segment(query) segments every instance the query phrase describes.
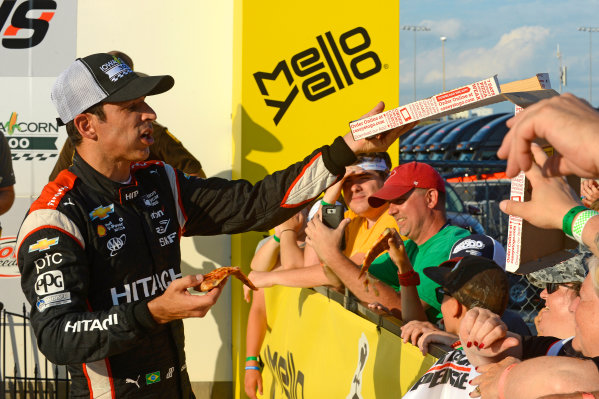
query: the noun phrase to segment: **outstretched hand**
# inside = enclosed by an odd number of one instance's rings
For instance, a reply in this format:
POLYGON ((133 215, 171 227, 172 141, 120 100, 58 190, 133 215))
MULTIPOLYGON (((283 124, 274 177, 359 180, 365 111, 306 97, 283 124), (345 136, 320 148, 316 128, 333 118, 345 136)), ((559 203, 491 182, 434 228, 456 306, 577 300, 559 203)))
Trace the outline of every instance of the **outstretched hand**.
POLYGON ((513 177, 521 171, 528 171, 533 163, 533 157, 531 153, 531 145, 534 139, 545 139, 553 146, 557 153, 541 164, 543 174, 547 176, 568 175, 576 175, 582 177, 599 177, 599 149, 596 145, 599 138, 599 113, 587 102, 571 94, 565 94, 533 104, 506 122, 509 129, 497 154, 499 158, 508 160, 506 172, 508 177, 513 177))
POLYGON ((500 209, 507 214, 512 215, 519 216, 537 227, 549 229, 561 229, 563 216, 574 206, 580 205, 580 201, 576 194, 567 183, 563 177, 548 177, 543 174, 540 166, 546 163, 548 158, 544 151, 537 145, 533 143, 531 150, 536 162, 529 169, 525 174, 529 180, 533 189, 530 201, 522 202, 510 200, 505 200, 500 203, 500 209))
POLYGON ((202 295, 193 295, 188 292, 188 288, 194 288, 199 287, 203 280, 203 275, 189 275, 172 281, 164 293, 148 302, 148 309, 157 323, 162 324, 175 320, 193 317, 204 317, 210 309, 217 301, 222 291, 222 287, 226 284, 227 278, 217 287, 202 295))
MULTIPOLYGON (((355 154, 373 152, 385 152, 391 144, 399 137, 413 128, 418 123, 414 122, 400 126, 394 129, 373 136, 355 141, 351 132, 349 132, 343 137, 346 143, 355 154)), ((381 101, 370 111, 359 119, 363 119, 380 113, 384 110, 385 104, 381 101)))

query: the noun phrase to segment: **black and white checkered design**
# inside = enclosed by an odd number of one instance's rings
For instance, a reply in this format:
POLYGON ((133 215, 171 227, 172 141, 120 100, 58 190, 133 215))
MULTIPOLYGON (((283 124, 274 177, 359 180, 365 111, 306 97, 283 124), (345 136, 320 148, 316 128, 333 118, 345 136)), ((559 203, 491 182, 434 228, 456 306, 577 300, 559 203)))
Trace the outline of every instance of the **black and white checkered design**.
POLYGON ((24 153, 17 153, 13 152, 12 155, 12 159, 13 161, 24 160, 28 161, 37 160, 42 161, 53 158, 57 157, 57 153, 50 154, 44 153, 28 153, 30 152, 24 153))

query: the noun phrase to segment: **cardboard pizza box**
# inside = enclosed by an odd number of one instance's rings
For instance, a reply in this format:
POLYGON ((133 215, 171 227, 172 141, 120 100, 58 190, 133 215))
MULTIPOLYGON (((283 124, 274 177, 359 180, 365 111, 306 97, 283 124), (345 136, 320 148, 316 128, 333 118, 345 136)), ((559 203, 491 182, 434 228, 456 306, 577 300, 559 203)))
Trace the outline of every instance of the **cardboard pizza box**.
MULTIPOLYGON (((519 217, 509 216, 508 235, 506 247, 506 271, 519 274, 526 274, 555 264, 572 255, 566 250, 576 248, 579 244, 565 235, 562 230, 554 229, 543 229, 536 227, 519 217)), ((529 201, 532 193, 532 189, 529 180, 525 178, 524 173, 520 174, 512 179, 510 199, 517 201, 529 201)), ((580 191, 580 178, 575 176, 567 176, 567 182, 578 194, 580 191)), ((552 151, 552 147, 544 147, 545 151, 552 151)))
MULTIPOLYGON (((565 235, 562 230, 552 229, 541 229, 532 225, 519 217, 509 215, 508 230, 508 235, 506 247, 506 271, 519 274, 527 274, 556 264, 572 256, 570 250, 576 248, 578 243, 565 235)), ((532 188, 524 173, 520 172, 511 182, 510 199, 517 201, 529 201, 532 193, 532 188)), ((567 182, 578 195, 580 192, 580 178, 575 176, 567 176, 567 182)), ((553 155, 554 149, 545 140, 534 140, 537 144, 541 145, 548 156, 553 155)), ((515 105, 515 115, 524 109, 515 105)), ((544 83, 547 88, 551 87, 548 76, 544 83)))
POLYGON ((508 100, 522 107, 526 107, 542 99, 558 95, 556 91, 547 86, 549 79, 548 74, 540 73, 531 78, 500 85, 496 75, 486 79, 418 101, 366 118, 350 122, 350 129, 355 140, 372 136, 393 128, 412 122, 430 119, 434 119, 451 114, 492 104, 508 100))

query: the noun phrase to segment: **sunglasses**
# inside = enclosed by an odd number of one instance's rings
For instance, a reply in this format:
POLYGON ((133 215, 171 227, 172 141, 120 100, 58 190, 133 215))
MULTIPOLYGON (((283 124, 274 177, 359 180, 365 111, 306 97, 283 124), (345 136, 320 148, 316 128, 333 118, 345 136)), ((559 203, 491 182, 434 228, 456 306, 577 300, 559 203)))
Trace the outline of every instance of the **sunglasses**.
POLYGON ((548 294, 552 294, 558 290, 560 286, 562 286, 575 291, 578 292, 580 291, 580 286, 575 284, 574 285, 570 285, 562 283, 546 283, 546 289, 548 294))
POLYGON ((443 288, 443 287, 440 286, 435 289, 436 297, 437 300, 440 305, 443 301, 445 295, 450 296, 452 296, 451 293, 450 293, 443 288))

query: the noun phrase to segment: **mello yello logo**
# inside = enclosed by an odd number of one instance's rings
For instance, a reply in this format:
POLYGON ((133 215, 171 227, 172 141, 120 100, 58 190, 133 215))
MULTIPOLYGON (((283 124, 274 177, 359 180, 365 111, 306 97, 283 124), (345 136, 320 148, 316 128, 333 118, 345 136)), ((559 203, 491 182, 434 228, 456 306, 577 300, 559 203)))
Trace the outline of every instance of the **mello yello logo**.
POLYGON ((297 369, 292 352, 288 352, 286 357, 276 351, 272 351, 269 345, 267 345, 265 362, 273 375, 275 382, 279 384, 284 393, 286 398, 291 399, 304 399, 304 390, 305 376, 303 372, 297 369))
POLYGON ((379 57, 374 51, 370 50, 371 39, 365 28, 358 27, 341 34, 336 41, 330 31, 316 37, 317 46, 306 49, 292 56, 290 60, 282 60, 274 68, 272 72, 257 72, 253 74, 261 94, 265 97, 265 105, 278 109, 273 119, 277 126, 301 90, 308 101, 316 101, 355 83, 354 79, 363 80, 381 71, 382 65, 379 57), (273 99, 269 98, 269 92, 265 81, 275 81, 283 75, 290 88, 286 98, 273 99))
POLYGON ((3 0, 0 5, 0 30, 2 38, 2 47, 9 49, 24 49, 33 47, 41 43, 48 31, 51 20, 55 14, 52 10, 56 10, 57 6, 56 2, 51 0, 31 0, 27 1, 3 0), (15 38, 21 29, 31 30, 32 32, 30 36, 26 38, 15 38), (37 14, 37 18, 32 17, 37 14))

